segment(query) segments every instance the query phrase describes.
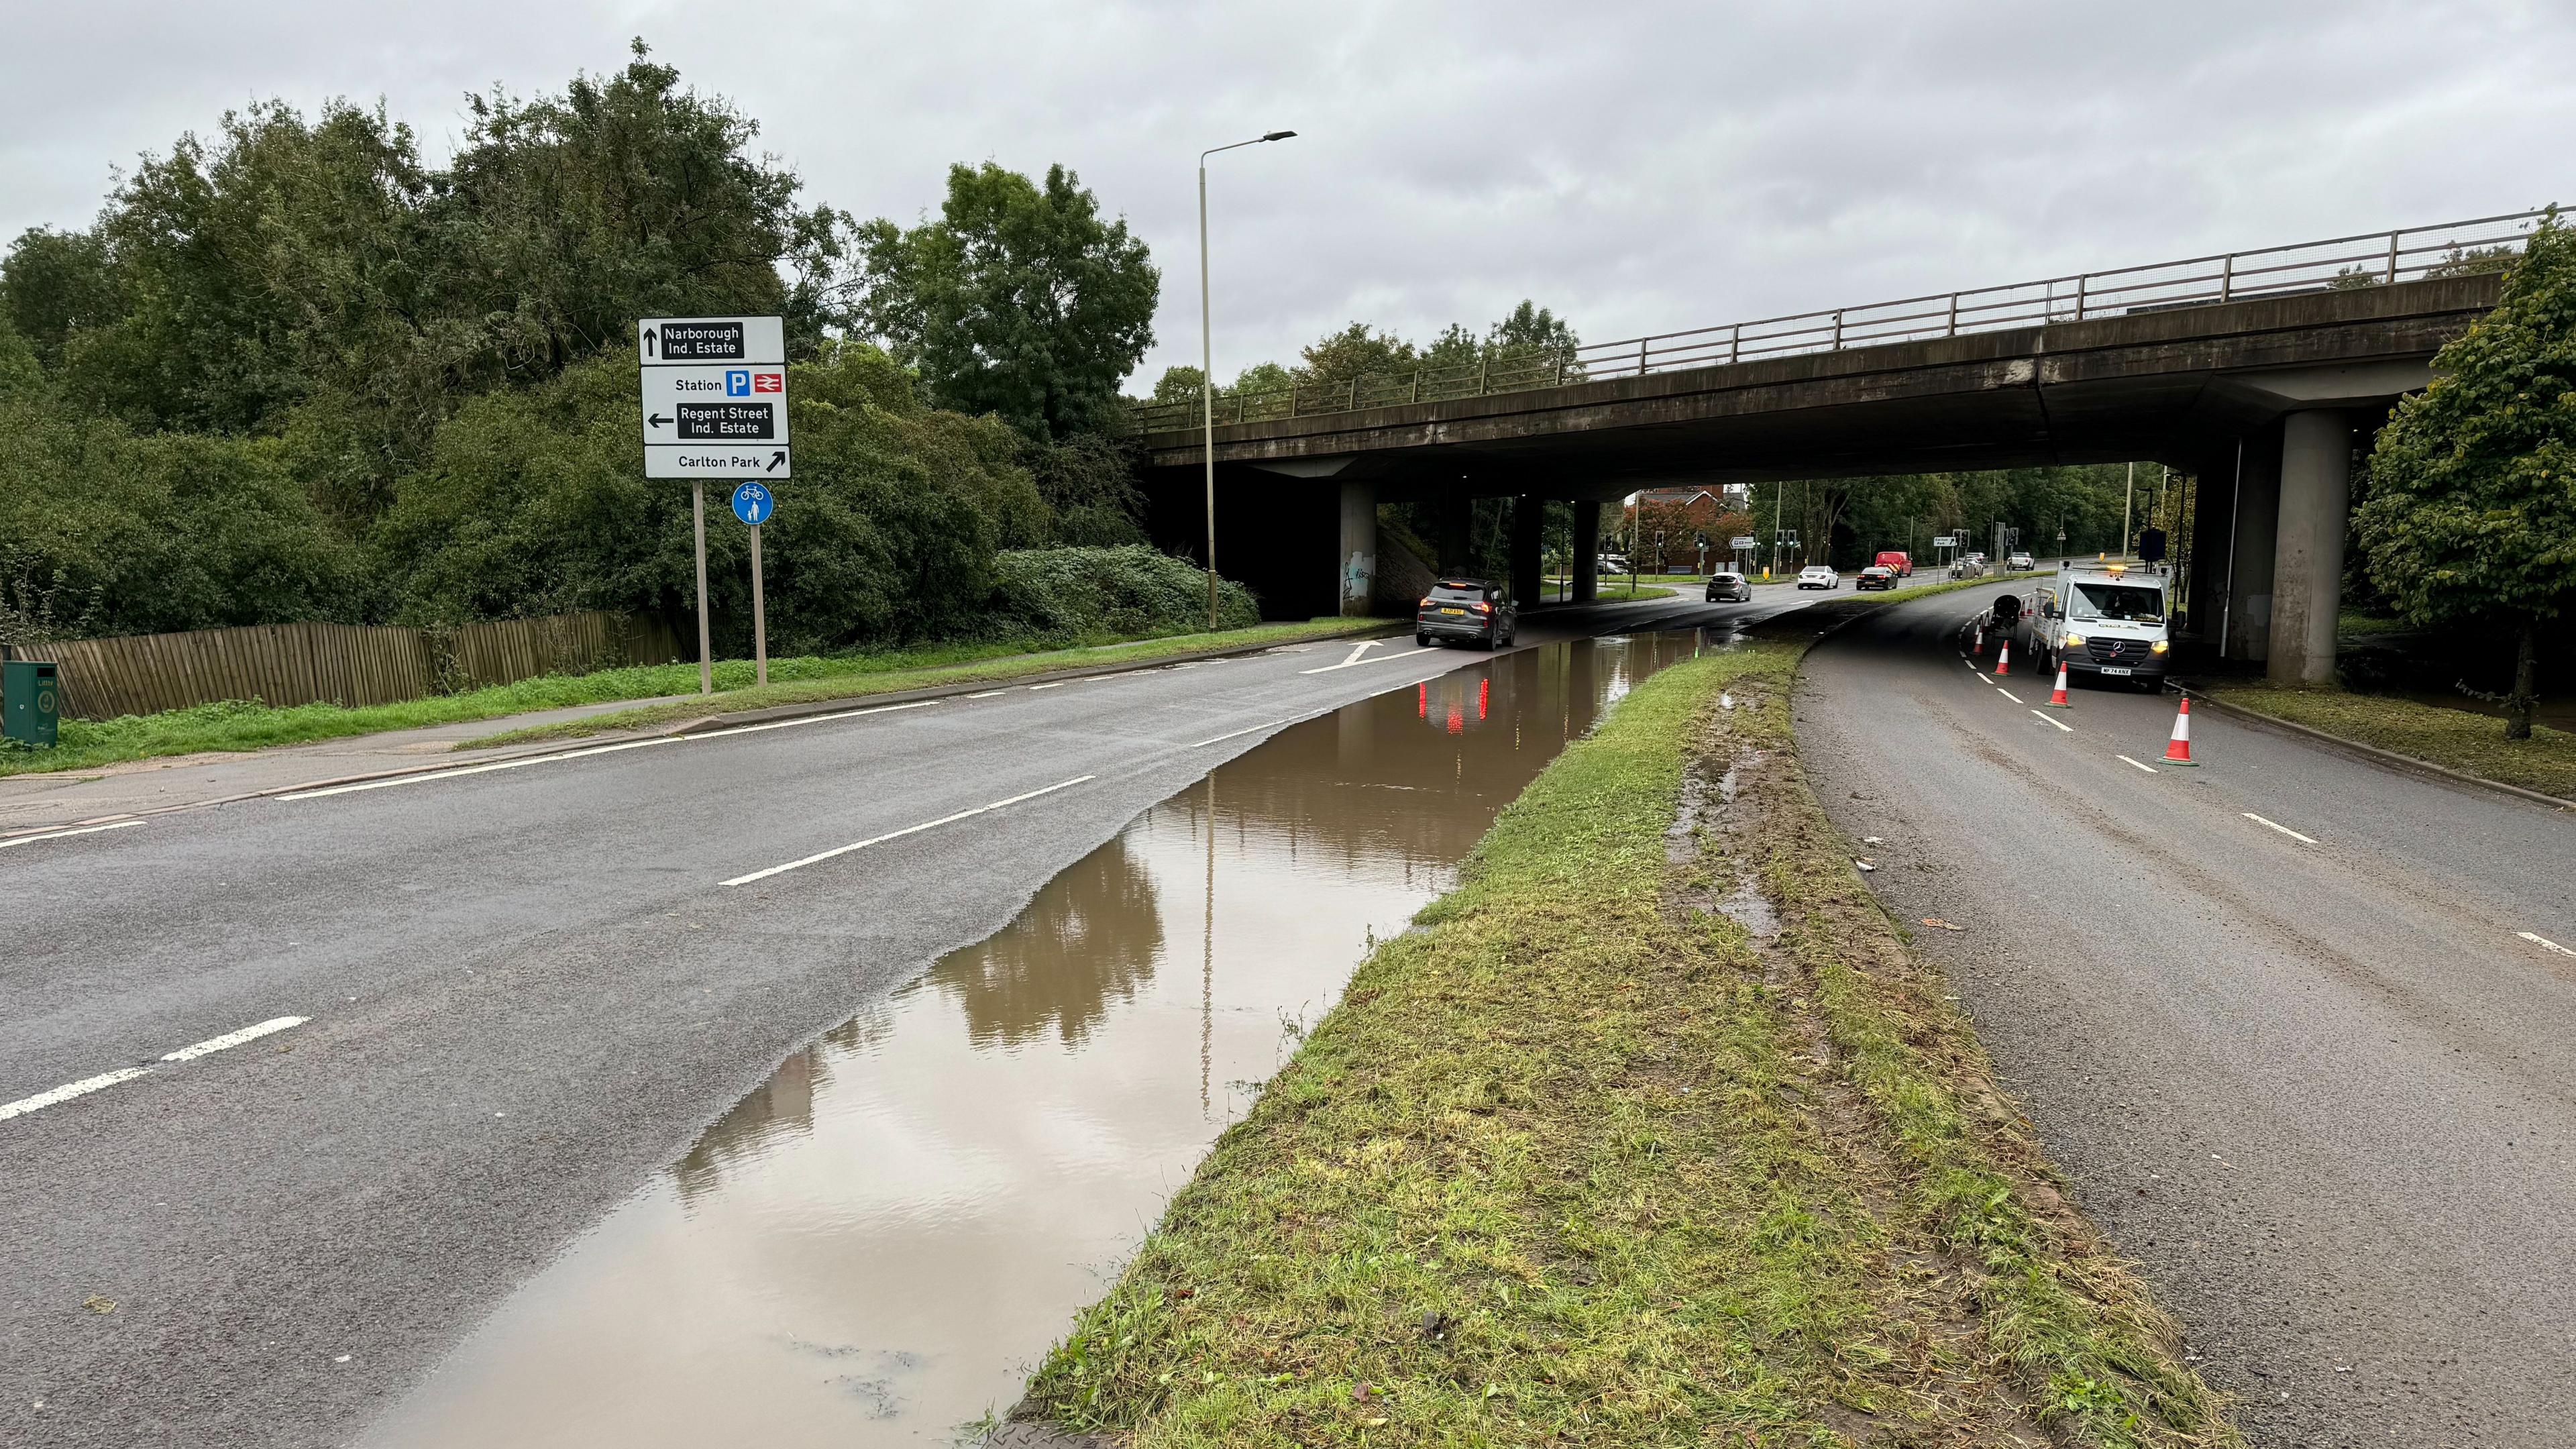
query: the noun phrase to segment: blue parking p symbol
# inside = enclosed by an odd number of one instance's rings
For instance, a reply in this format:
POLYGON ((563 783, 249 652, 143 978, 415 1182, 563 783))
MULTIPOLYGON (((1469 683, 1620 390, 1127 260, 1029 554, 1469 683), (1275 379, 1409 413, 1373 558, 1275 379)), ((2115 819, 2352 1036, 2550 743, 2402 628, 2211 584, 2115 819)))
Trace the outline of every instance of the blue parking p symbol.
POLYGON ((730 397, 746 397, 751 395, 751 375, 748 369, 735 369, 725 372, 725 394, 730 397))

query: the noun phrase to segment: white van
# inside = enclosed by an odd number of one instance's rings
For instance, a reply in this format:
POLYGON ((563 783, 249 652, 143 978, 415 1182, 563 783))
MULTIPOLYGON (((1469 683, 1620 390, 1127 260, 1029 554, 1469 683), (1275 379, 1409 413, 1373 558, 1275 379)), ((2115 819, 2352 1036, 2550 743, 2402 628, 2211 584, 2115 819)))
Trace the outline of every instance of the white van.
POLYGON ((2169 579, 2159 572, 2111 563, 2064 566, 2032 591, 2030 612, 2033 644, 2042 667, 2051 671, 2062 661, 2071 675, 2134 679, 2158 688, 2170 668, 2169 579))

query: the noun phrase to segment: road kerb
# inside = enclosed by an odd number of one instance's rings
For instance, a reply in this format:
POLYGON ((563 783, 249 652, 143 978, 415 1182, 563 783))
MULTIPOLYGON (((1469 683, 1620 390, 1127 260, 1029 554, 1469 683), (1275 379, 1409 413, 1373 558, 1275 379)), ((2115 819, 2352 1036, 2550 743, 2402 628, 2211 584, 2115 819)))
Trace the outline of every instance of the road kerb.
POLYGON ((2303 736, 2392 767, 2512 796, 2563 812, 2576 812, 2575 800, 2477 776, 2239 706, 2191 685, 2179 684, 2180 691, 2203 705, 2243 722, 2303 736))

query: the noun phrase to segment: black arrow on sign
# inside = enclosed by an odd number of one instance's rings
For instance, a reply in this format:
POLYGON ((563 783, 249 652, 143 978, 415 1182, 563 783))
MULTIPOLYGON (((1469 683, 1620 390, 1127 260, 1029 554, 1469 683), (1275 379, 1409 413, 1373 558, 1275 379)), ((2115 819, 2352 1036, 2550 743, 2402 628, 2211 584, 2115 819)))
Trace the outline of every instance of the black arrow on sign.
POLYGON ((774 453, 773 457, 765 471, 775 471, 786 463, 788 455, 785 450, 779 450, 774 453))
POLYGON ((671 419, 656 414, 648 416, 648 424, 656 428, 670 423, 671 419))
POLYGON ((642 335, 647 356, 657 355, 658 334, 657 329, 647 327, 642 335))

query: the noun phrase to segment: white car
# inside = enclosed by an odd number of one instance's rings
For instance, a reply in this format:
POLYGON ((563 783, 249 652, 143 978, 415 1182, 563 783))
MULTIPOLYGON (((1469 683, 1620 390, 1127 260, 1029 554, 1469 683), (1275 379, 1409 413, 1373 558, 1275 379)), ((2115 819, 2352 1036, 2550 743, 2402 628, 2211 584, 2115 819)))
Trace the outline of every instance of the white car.
POLYGON ((2036 567, 2033 557, 2025 553, 2016 553, 2009 556, 2005 566, 2008 571, 2033 571, 2036 567))
POLYGON ((1830 567, 1821 565, 1812 565, 1801 569, 1797 579, 1797 587, 1802 590, 1810 588, 1835 589, 1839 587, 1840 575, 1830 567))

